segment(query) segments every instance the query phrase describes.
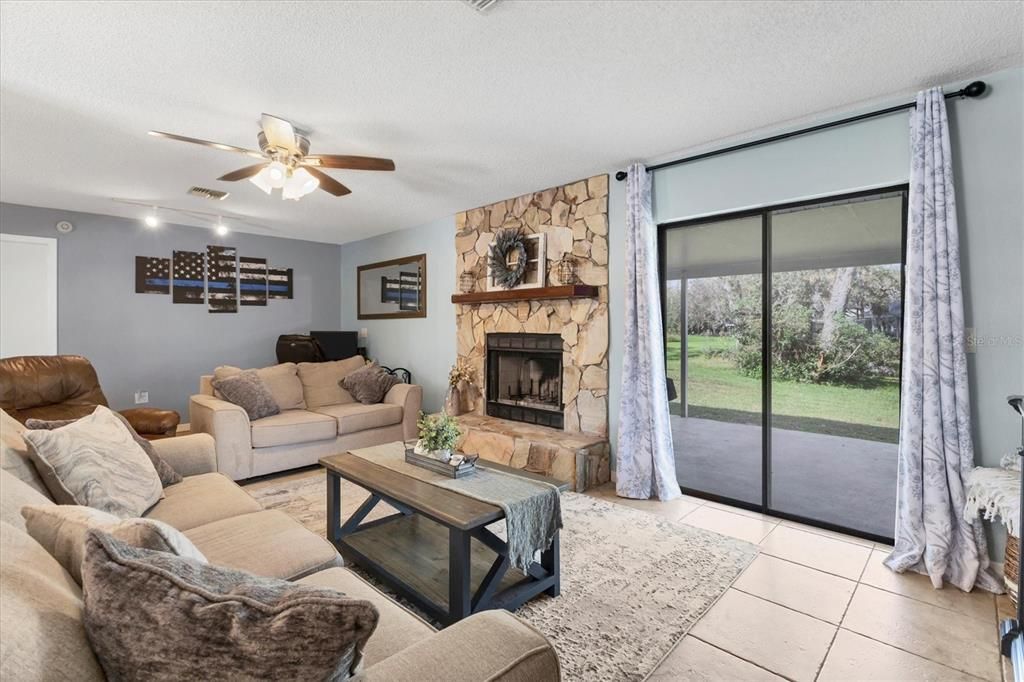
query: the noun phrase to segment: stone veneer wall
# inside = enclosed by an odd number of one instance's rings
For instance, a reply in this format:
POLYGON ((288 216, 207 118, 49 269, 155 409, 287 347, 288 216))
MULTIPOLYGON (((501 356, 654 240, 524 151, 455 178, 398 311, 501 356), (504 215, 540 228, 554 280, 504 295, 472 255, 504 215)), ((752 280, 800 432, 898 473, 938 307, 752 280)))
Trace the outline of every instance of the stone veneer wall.
MULTIPOLYGON (((565 408, 565 431, 591 433, 606 437, 608 433, 608 175, 598 176, 528 194, 457 214, 455 243, 457 254, 456 291, 460 275, 467 270, 478 273, 476 291, 486 289, 486 259, 495 233, 503 229, 521 227, 525 233, 546 233, 547 286, 558 285, 557 263, 567 251, 577 258, 579 282, 598 286, 597 299, 563 299, 484 304, 457 304, 456 311, 458 355, 475 366, 479 380, 484 380, 485 334, 492 332, 560 333, 563 339, 563 401, 565 408)), ((485 407, 484 396, 477 396, 474 412, 483 415, 485 407)))

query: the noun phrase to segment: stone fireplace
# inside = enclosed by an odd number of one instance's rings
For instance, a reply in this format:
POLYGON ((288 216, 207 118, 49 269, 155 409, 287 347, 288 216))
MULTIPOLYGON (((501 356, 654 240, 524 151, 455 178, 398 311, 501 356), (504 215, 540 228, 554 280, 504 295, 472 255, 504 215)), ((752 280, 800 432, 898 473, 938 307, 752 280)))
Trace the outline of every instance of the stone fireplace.
POLYGON ((562 364, 563 342, 560 334, 491 333, 486 336, 487 351, 484 393, 486 397, 486 415, 560 429, 564 426, 562 395, 562 364))
POLYGON ((463 433, 458 448, 484 458, 570 482, 577 491, 609 480, 608 407, 608 175, 600 175, 458 213, 455 218, 456 290, 464 272, 476 277, 475 296, 455 296, 458 357, 475 369, 480 390, 470 413, 458 417, 463 433), (503 229, 521 229, 526 235, 545 234, 547 287, 533 290, 487 291, 485 266, 494 236, 503 229), (557 280, 557 265, 567 253, 576 261, 581 293, 557 280))

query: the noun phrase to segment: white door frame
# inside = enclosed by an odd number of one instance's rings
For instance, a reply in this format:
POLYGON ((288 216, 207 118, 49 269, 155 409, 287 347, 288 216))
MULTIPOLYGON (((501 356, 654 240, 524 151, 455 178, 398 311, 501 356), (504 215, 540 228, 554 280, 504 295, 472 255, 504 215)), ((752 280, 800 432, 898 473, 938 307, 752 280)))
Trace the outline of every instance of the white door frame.
POLYGON ((26 243, 36 244, 47 247, 49 257, 46 275, 47 280, 51 285, 48 292, 48 309, 45 322, 46 326, 47 342, 43 354, 49 354, 54 355, 58 353, 58 318, 57 311, 58 297, 57 293, 58 275, 57 257, 58 239, 51 237, 38 237, 6 233, 0 233, 0 249, 3 242, 26 243))

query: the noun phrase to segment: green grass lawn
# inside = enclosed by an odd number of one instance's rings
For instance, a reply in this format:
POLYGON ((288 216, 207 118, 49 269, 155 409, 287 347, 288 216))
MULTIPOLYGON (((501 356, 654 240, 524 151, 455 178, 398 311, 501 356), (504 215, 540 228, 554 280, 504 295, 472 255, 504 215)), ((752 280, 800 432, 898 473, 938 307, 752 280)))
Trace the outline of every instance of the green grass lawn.
MULTIPOLYGON (((772 385, 773 427, 824 433, 896 443, 898 424, 899 392, 897 380, 872 388, 802 383, 776 380, 772 385)), ((745 423, 761 423, 762 401, 760 380, 741 374, 729 356, 708 356, 706 350, 730 350, 736 342, 728 337, 692 336, 688 338, 688 395, 689 415, 745 423)), ((667 343, 667 370, 679 389, 681 344, 678 338, 667 343)), ((678 401, 672 405, 675 413, 679 408, 678 401)))

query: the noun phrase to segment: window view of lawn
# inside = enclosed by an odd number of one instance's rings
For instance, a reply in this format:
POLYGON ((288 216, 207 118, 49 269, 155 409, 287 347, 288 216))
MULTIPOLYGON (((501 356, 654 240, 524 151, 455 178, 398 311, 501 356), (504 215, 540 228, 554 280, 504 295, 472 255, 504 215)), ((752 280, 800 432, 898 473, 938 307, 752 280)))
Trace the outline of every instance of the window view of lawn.
MULTIPOLYGON (((816 432, 893 443, 897 441, 899 398, 898 379, 890 378, 871 388, 814 384, 774 380, 773 385, 773 427, 795 430, 816 432)), ((736 349, 737 343, 732 337, 697 335, 689 335, 688 340, 688 416, 761 425, 761 379, 742 374, 727 352, 736 349)), ((668 339, 666 351, 668 375, 678 383, 681 371, 681 340, 677 335, 668 339)), ((679 413, 681 405, 679 397, 670 406, 673 413, 679 413)))

